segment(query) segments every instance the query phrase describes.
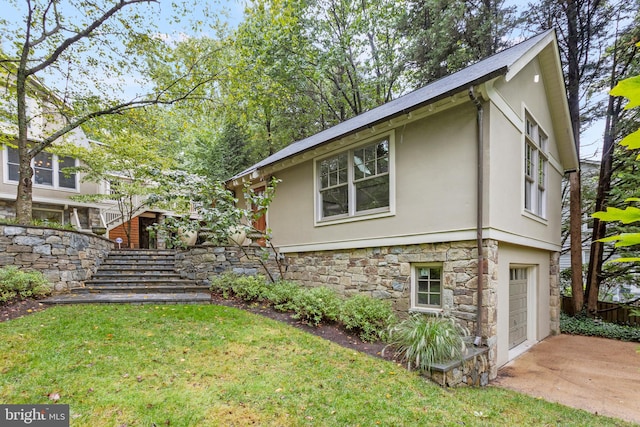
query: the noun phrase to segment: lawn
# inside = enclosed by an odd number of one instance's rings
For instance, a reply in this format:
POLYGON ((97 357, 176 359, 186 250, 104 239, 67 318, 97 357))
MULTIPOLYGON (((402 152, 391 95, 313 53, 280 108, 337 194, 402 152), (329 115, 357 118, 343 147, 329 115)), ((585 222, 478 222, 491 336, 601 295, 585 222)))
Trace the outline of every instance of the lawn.
POLYGON ((194 426, 237 425, 311 426, 498 425, 630 425, 618 420, 608 419, 497 388, 445 390, 392 363, 349 350, 284 324, 233 308, 210 305, 164 306, 61 306, 0 324, 0 403, 51 403, 50 397, 59 397, 58 403, 70 404, 72 426, 194 426))

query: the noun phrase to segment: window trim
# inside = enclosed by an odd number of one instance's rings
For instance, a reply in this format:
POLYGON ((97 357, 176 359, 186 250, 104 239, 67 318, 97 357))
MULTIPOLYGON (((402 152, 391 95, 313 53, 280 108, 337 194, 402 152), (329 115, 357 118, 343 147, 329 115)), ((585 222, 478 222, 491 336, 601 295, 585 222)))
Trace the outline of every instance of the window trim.
MULTIPOLYGON (((51 169, 52 177, 52 185, 36 183, 36 167, 34 163, 35 158, 31 160, 31 166, 34 170, 34 174, 32 180, 34 188, 52 189, 60 191, 80 193, 79 178, 77 171, 74 175, 75 184, 74 188, 60 186, 60 178, 61 170, 60 166, 61 160, 57 154, 50 154, 52 161, 51 169)), ((3 152, 3 167, 4 171, 3 175, 4 183, 9 184, 18 184, 17 180, 10 179, 9 174, 9 165, 20 165, 16 163, 9 163, 9 147, 5 145, 3 152)), ((75 161, 73 167, 77 167, 78 163, 78 159, 67 156, 62 157, 65 158, 71 158, 75 161)), ((14 150, 18 149, 12 148, 14 150)))
POLYGON ((524 215, 543 222, 547 220, 549 166, 550 162, 548 149, 549 145, 549 135, 532 114, 525 107, 524 112, 524 128, 522 134, 523 141, 522 172, 522 209, 524 215), (542 177, 543 183, 540 182, 540 177, 542 177), (542 176, 540 174, 542 166, 542 176), (531 170, 528 169, 530 164, 531 170))
POLYGON ((444 312, 444 265, 441 263, 412 263, 411 266, 410 289, 410 311, 428 313, 434 313, 438 314, 444 312), (418 274, 417 272, 419 268, 436 268, 440 269, 440 305, 421 305, 417 303, 418 283, 418 274))
POLYGON ((375 135, 349 147, 336 150, 314 159, 313 164, 314 199, 314 226, 322 226, 370 219, 391 216, 395 215, 395 144, 394 131, 375 135), (388 157, 388 172, 386 173, 389 178, 389 206, 367 210, 360 212, 355 212, 355 180, 353 174, 353 164, 352 153, 356 150, 363 147, 387 139, 389 152, 388 157), (347 213, 323 218, 322 213, 320 173, 320 165, 323 160, 343 154, 347 154, 347 186, 349 207, 347 213))

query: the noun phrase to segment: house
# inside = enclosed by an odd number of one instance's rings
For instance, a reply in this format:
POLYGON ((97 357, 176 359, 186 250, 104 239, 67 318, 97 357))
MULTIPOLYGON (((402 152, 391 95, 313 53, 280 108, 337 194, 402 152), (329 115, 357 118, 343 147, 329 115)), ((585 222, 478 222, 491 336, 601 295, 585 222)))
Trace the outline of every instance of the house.
POLYGON ((496 377, 498 368, 549 335, 559 333, 559 265, 561 218, 561 182, 564 174, 579 167, 571 127, 555 31, 547 31, 431 84, 303 140, 294 143, 228 180, 229 187, 236 190, 248 181, 257 189, 274 176, 281 180, 266 216, 275 244, 287 263, 287 277, 309 286, 328 285, 345 294, 363 293, 390 300, 397 312, 406 313, 412 311, 453 316, 475 336, 475 343, 489 346, 490 378, 496 377))
MULTIPOLYGON (((102 193, 106 190, 105 184, 82 182, 80 173, 65 174, 63 168, 79 166, 78 159, 62 156, 43 151, 33 159, 32 166, 34 170, 33 187, 33 219, 71 225, 80 230, 89 231, 93 228, 103 226, 100 211, 109 207, 99 204, 74 201, 73 196, 102 193)), ((3 141, 9 143, 0 145, 0 218, 15 218, 15 205, 19 176, 18 148, 11 146, 11 137, 17 135, 17 124, 9 118, 15 106, 9 92, 13 74, 5 69, 0 74, 5 81, 0 90, 0 131, 3 141)), ((33 141, 37 141, 50 133, 62 124, 63 117, 56 111, 63 101, 36 79, 31 77, 27 106, 29 138, 33 141)), ((81 128, 77 128, 63 137, 65 141, 82 146, 89 146, 89 141, 81 128)))

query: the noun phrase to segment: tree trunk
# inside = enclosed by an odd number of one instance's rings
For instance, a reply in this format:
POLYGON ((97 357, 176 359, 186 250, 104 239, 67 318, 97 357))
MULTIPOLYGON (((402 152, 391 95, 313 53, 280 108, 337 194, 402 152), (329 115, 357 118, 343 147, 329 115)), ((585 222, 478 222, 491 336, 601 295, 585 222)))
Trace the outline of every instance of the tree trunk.
POLYGON ((17 142, 19 155, 19 180, 16 197, 16 219, 19 225, 29 225, 32 221, 32 184, 33 170, 31 166, 32 154, 30 154, 27 131, 28 127, 26 109, 26 84, 27 76, 23 67, 19 67, 17 71, 16 80, 18 124, 18 138, 17 142))
MULTIPOLYGON (((580 106, 579 102, 580 92, 580 65, 578 56, 580 35, 578 29, 578 6, 575 0, 568 0, 566 7, 567 29, 567 48, 568 52, 567 59, 567 89, 568 103, 578 160, 580 156, 580 106)), ((571 261, 571 281, 573 300, 573 308, 576 313, 583 309, 584 301, 582 267, 582 215, 580 173, 578 171, 570 173, 570 211, 571 261)))
POLYGON ((580 176, 579 172, 572 172, 569 177, 570 183, 570 231, 571 245, 570 249, 571 261, 571 282, 573 305, 574 313, 578 313, 582 310, 584 303, 582 267, 582 246, 581 223, 580 182, 580 176))
MULTIPOLYGON (((604 245, 599 240, 606 236, 606 222, 600 220, 595 217, 593 227, 592 238, 586 289, 585 293, 587 302, 587 310, 589 314, 594 315, 597 311, 597 306, 603 261, 604 245)), ((600 169, 599 181, 597 191, 594 209, 595 213, 605 210, 610 190, 614 148, 614 132, 616 119, 613 114, 613 97, 609 97, 606 122, 603 145, 603 151, 600 169)))

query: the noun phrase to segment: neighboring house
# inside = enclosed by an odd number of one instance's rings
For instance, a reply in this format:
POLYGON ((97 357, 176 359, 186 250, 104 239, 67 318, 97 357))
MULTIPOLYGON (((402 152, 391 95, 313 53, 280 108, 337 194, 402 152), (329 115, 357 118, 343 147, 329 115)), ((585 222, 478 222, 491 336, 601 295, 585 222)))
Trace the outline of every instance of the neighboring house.
MULTIPOLYGON (((77 166, 79 161, 71 157, 62 157, 43 151, 34 158, 32 165, 34 170, 33 187, 33 218, 64 224, 70 224, 80 230, 90 231, 94 227, 101 227, 100 211, 105 205, 73 201, 72 196, 105 192, 105 186, 101 184, 82 182, 80 174, 64 175, 62 168, 77 166)), ((46 131, 47 135, 61 125, 63 118, 57 113, 56 104, 63 102, 36 79, 32 78, 30 91, 32 95, 27 101, 30 140, 37 141, 42 138, 46 131)), ((0 218, 15 218, 15 203, 19 177, 18 150, 7 145, 0 145, 0 218)), ((88 146, 89 142, 82 130, 78 128, 63 137, 64 140, 82 146, 88 146)), ((12 135, 17 135, 17 125, 5 119, 0 118, 0 133, 10 140, 12 135)), ((0 109, 7 110, 15 109, 6 93, 7 87, 4 83, 0 91, 0 109)), ((12 77, 5 72, 6 84, 10 85, 12 77)))
POLYGON ((452 315, 468 328, 477 341, 490 347, 491 379, 497 374, 497 368, 549 335, 559 333, 559 265, 561 218, 561 183, 564 173, 579 168, 570 122, 556 35, 550 30, 422 88, 283 149, 232 178, 227 184, 237 191, 246 181, 258 188, 274 176, 281 180, 266 217, 274 242, 287 263, 287 278, 312 286, 327 285, 345 294, 363 293, 390 300, 397 311, 452 315))
MULTIPOLYGON (((581 228, 582 242, 582 264, 588 264, 591 250, 591 238, 593 231, 593 220, 588 213, 583 216, 581 228)), ((596 187, 600 169, 600 162, 588 160, 580 160, 581 179, 583 188, 587 185, 595 185, 596 187)), ((571 256, 570 251, 571 239, 567 229, 567 234, 566 238, 562 243, 562 249, 560 259, 560 270, 571 269, 571 256)), ((568 225, 569 217, 569 183, 568 178, 563 181, 563 197, 564 195, 562 214, 563 221, 568 225)))

